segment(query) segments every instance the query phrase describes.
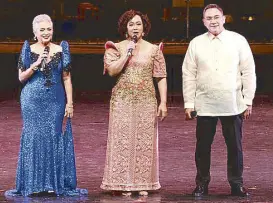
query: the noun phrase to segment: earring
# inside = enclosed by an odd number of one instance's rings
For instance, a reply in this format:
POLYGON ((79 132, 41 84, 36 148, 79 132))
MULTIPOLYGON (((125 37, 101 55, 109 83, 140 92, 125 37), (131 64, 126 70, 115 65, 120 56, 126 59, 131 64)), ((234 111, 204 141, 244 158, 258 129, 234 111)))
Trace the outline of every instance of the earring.
POLYGON ((145 36, 145 33, 143 31, 142 36, 145 36))
POLYGON ((126 31, 125 36, 127 40, 128 37, 128 33, 126 31))
POLYGON ((37 39, 37 37, 35 35, 33 39, 36 41, 37 39))

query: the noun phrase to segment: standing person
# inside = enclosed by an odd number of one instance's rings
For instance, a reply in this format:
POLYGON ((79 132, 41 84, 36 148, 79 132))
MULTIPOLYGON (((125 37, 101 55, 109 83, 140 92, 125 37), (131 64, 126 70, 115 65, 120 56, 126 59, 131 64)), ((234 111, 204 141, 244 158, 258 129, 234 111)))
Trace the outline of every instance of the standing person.
POLYGON ((162 121, 167 115, 167 108, 166 104, 167 96, 166 69, 165 60, 161 49, 163 45, 158 46, 151 44, 143 39, 149 32, 151 25, 147 16, 138 11, 130 10, 124 13, 120 18, 118 23, 120 34, 127 38, 119 43, 106 42, 106 51, 104 57, 104 71, 109 73, 109 76, 117 76, 117 82, 113 89, 110 104, 110 110, 106 162, 103 179, 101 186, 102 189, 114 191, 121 191, 123 195, 131 195, 131 191, 138 191, 140 195, 148 195, 148 190, 156 190, 160 188, 159 177, 157 116, 161 116, 162 121), (153 82, 153 77, 157 81, 160 97, 160 103, 158 107, 153 82))
POLYGON ((186 120, 192 119, 191 114, 195 109, 197 113, 197 120, 196 135, 197 141, 196 145, 195 160, 197 169, 196 182, 196 187, 192 195, 199 196, 208 194, 208 185, 210 181, 210 168, 211 146, 216 131, 216 127, 218 119, 221 121, 223 134, 227 148, 227 156, 228 180, 231 187, 231 194, 237 196, 248 196, 249 194, 243 186, 243 176, 242 125, 244 119, 248 119, 252 111, 252 101, 254 97, 256 86, 255 64, 251 50, 247 41, 244 37, 237 33, 230 31, 224 29, 225 18, 222 8, 215 4, 210 4, 204 8, 203 15, 203 22, 208 32, 196 37, 191 41, 184 60, 182 68, 183 78, 183 86, 184 104, 186 120))
POLYGON ((35 193, 48 192, 53 192, 58 195, 73 195, 87 194, 87 190, 77 189, 74 149, 70 119, 73 115, 72 83, 71 82, 71 64, 69 46, 67 42, 63 41, 60 46, 51 42, 53 34, 53 23, 48 15, 43 14, 35 17, 33 21, 33 31, 37 42, 31 45, 25 40, 18 62, 19 79, 24 85, 20 97, 23 123, 16 180, 16 190, 5 191, 7 196, 15 196, 19 195, 28 196, 35 193), (62 125, 64 116, 68 117, 66 133, 62 135, 62 125))

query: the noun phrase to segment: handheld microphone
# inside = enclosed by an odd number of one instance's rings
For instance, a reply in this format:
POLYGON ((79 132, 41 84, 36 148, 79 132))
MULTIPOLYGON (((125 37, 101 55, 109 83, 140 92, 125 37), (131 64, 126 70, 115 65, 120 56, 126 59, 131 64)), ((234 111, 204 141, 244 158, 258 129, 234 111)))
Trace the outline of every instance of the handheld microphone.
MULTIPOLYGON (((43 58, 41 62, 41 71, 43 71, 45 69, 46 65, 46 63, 47 57, 45 58, 43 58)), ((44 53, 47 53, 48 56, 50 49, 50 48, 51 47, 47 46, 44 48, 44 53)))
POLYGON ((195 119, 193 118, 197 117, 197 112, 196 111, 192 111, 190 114, 192 119, 195 119))
MULTIPOLYGON (((132 56, 132 53, 133 49, 131 47, 128 51, 127 56, 130 56, 128 57, 132 56)), ((132 41, 135 43, 137 43, 137 37, 138 36, 134 35, 132 41)))

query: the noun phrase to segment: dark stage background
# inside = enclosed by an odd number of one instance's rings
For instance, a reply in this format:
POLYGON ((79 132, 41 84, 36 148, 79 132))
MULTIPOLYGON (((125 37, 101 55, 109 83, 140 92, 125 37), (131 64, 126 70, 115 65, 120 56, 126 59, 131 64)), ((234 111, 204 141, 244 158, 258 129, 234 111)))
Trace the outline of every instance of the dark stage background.
MULTIPOLYGON (((55 40, 67 39, 72 40, 85 40, 108 39, 118 40, 120 37, 117 32, 117 21, 119 17, 125 10, 132 9, 138 10, 147 13, 152 23, 152 29, 148 39, 151 40, 167 40, 178 41, 185 40, 186 36, 186 18, 187 14, 185 4, 185 0, 72 0, 49 0, 45 1, 29 0, 0 0, 0 20, 1 26, 0 39, 4 40, 25 39, 33 38, 31 21, 38 14, 45 13, 50 15, 54 19, 55 33, 55 40), (84 9, 79 9, 81 4, 84 9)), ((273 38, 273 29, 270 28, 273 20, 273 0, 190 0, 190 22, 189 39, 206 31, 201 21, 203 6, 209 3, 217 3, 224 9, 224 13, 228 16, 226 27, 231 29, 244 35, 251 41, 271 41, 273 38)))
MULTIPOLYGON (((227 17, 226 28, 241 33, 247 38, 250 43, 263 43, 265 50, 270 44, 272 47, 273 31, 272 27, 273 19, 273 0, 190 0, 196 4, 191 4, 189 19, 190 24, 188 39, 187 37, 186 20, 187 14, 184 0, 72 0, 49 0, 45 1, 29 0, 0 0, 0 21, 1 25, 0 38, 0 42, 16 42, 23 43, 24 40, 33 40, 32 25, 32 20, 37 14, 46 13, 53 17, 54 25, 54 41, 67 40, 74 43, 104 42, 108 40, 118 41, 124 39, 117 33, 117 21, 119 17, 124 11, 132 8, 147 13, 152 23, 152 29, 147 40, 157 44, 161 41, 176 43, 186 43, 192 38, 206 31, 201 21, 203 5, 210 3, 217 3, 222 6, 227 17), (86 8, 91 5, 90 9, 79 9, 80 5, 87 6, 86 8)), ((76 98, 88 96, 89 94, 98 95, 102 95, 110 92, 116 78, 102 75, 103 65, 103 53, 83 53, 72 55, 73 63, 73 84, 76 98)), ((5 50, 0 50, 0 66, 1 70, 0 79, 0 98, 18 98, 21 86, 17 78, 17 71, 16 69, 19 52, 5 52, 5 50)), ((273 51, 266 54, 255 54, 258 81, 257 94, 273 95, 273 51)), ((181 95, 181 65, 185 54, 165 55, 167 64, 168 76, 168 89, 169 95, 181 95)))

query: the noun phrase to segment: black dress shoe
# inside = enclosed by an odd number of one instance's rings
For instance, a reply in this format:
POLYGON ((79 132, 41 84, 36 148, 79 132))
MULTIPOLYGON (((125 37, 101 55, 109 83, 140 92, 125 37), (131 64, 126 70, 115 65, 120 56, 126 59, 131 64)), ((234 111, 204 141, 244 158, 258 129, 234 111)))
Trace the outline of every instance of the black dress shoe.
POLYGON ((197 197, 201 197, 205 195, 208 195, 208 185, 197 185, 192 194, 193 194, 193 196, 197 197))
POLYGON ((236 196, 245 197, 249 197, 250 195, 247 191, 243 186, 232 186, 231 189, 231 195, 236 196))

